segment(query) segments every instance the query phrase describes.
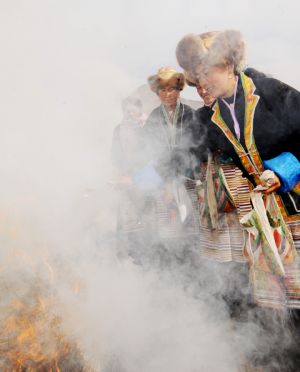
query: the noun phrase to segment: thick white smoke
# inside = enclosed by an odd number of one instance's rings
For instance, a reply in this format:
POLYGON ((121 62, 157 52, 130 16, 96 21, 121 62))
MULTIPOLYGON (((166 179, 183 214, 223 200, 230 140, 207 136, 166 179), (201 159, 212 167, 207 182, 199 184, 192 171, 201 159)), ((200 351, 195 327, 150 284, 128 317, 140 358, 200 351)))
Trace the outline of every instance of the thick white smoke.
POLYGON ((273 8, 273 21, 265 26, 265 14, 270 11, 258 1, 247 16, 245 24, 240 2, 232 1, 203 4, 197 1, 137 2, 77 0, 12 1, 0 3, 1 76, 0 81, 0 183, 0 225, 2 280, 12 282, 23 292, 34 277, 43 277, 61 301, 57 313, 67 314, 63 322, 66 333, 78 342, 97 371, 152 372, 237 371, 246 354, 255 348, 259 331, 250 321, 238 327, 231 323, 224 301, 217 294, 222 292, 222 274, 212 268, 209 275, 216 275, 202 293, 196 285, 207 275, 207 270, 195 272, 192 277, 185 275, 191 268, 177 268, 165 273, 155 270, 143 270, 128 259, 121 260, 116 253, 115 229, 117 201, 116 192, 109 184, 113 174, 110 163, 110 146, 113 127, 121 120, 120 102, 161 65, 176 65, 174 52, 177 41, 188 32, 200 32, 209 29, 240 28, 250 40, 251 62, 287 79, 293 86, 300 83, 291 71, 298 57, 293 50, 299 36, 298 23, 281 24, 279 41, 278 20, 296 16, 296 1, 284 16, 280 3, 267 1, 273 8), (264 36, 272 43, 274 55, 262 48, 264 36), (260 24, 253 30, 256 18, 260 24))

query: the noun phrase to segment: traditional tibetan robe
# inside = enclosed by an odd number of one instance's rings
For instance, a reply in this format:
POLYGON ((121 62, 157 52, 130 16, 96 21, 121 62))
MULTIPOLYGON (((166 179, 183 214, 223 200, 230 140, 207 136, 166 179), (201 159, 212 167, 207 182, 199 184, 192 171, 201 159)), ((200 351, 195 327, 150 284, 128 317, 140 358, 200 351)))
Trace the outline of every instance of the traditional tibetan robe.
POLYGON ((143 127, 146 119, 143 115, 140 119, 135 120, 131 118, 124 119, 114 130, 113 135, 111 151, 111 157, 113 165, 117 168, 121 175, 130 175, 134 172, 140 167, 143 162, 142 155, 142 135, 143 127))
POLYGON ((160 237, 175 237, 182 233, 182 227, 196 234, 195 212, 193 206, 196 202, 195 190, 193 178, 193 173, 196 166, 194 150, 196 149, 193 140, 197 126, 193 109, 179 101, 174 112, 170 114, 165 106, 161 105, 153 110, 146 123, 144 129, 144 150, 149 163, 151 163, 162 179, 162 183, 157 200, 158 204, 157 209, 158 213, 157 218, 157 224, 160 237))
POLYGON ((245 258, 243 254, 244 244, 244 238, 239 219, 251 210, 249 203, 249 188, 247 180, 243 178, 241 170, 235 165, 231 159, 224 159, 216 153, 213 157, 209 152, 207 147, 205 130, 202 123, 209 121, 213 112, 211 106, 204 106, 196 111, 196 117, 202 130, 202 134, 201 141, 198 142, 197 156, 201 165, 199 175, 200 182, 197 187, 198 195, 199 223, 199 249, 203 258, 207 258, 219 262, 245 262, 245 258), (238 198, 241 203, 235 203, 238 198))
POLYGON ((174 113, 170 114, 163 104, 154 109, 151 113, 146 123, 144 132, 145 146, 144 151, 147 151, 148 158, 152 160, 156 168, 164 179, 170 179, 180 175, 191 175, 191 159, 190 152, 193 148, 193 140, 196 123, 193 109, 187 105, 178 102, 174 113))
POLYGON ((300 235, 300 169, 299 165, 300 153, 300 93, 293 88, 277 80, 255 72, 255 70, 249 69, 237 76, 236 90, 234 96, 229 99, 218 99, 212 108, 211 115, 204 123, 207 130, 207 139, 209 149, 233 160, 249 181, 250 189, 260 185, 260 175, 267 169, 271 169, 281 180, 282 186, 279 191, 267 197, 255 196, 252 202, 253 210, 241 219, 246 235, 246 243, 245 256, 249 259, 251 276, 254 292, 254 297, 259 304, 269 306, 286 306, 296 308, 300 308, 299 263, 300 235))

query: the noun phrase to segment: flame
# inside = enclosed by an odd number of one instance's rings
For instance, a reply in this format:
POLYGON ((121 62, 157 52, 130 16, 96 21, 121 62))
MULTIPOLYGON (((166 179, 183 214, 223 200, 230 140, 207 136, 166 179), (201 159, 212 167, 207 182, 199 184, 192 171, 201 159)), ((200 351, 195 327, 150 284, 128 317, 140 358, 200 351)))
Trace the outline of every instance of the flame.
POLYGON ((73 342, 67 340, 62 330, 62 318, 56 315, 54 309, 56 304, 54 296, 49 294, 49 291, 39 283, 39 286, 33 286, 22 298, 13 298, 8 305, 4 312, 8 315, 0 320, 0 370, 4 372, 65 372, 86 371, 84 359, 77 345, 73 342), (76 364, 74 368, 74 360, 76 364))
MULTIPOLYGON (((35 238, 30 241, 31 245, 27 246, 27 238, 32 230, 31 224, 27 225, 23 219, 19 220, 18 210, 3 212, 3 208, 0 213, 0 240, 6 244, 1 253, 0 272, 0 372, 92 372, 88 366, 77 343, 67 337, 63 329, 63 322, 65 318, 69 319, 71 314, 66 314, 66 310, 55 295, 54 289, 56 288, 60 272, 50 259, 49 254, 52 250, 45 244, 43 236, 36 235, 36 230, 33 231, 35 238)), ((79 283, 74 286, 77 294, 83 286, 79 283)))

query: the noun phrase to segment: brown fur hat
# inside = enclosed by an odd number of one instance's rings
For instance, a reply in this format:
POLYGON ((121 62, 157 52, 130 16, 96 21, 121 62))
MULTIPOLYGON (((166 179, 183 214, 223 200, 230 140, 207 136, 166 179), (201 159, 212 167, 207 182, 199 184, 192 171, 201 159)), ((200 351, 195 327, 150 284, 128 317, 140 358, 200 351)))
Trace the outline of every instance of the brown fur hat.
POLYGON ((238 31, 230 30, 225 31, 214 31, 198 35, 192 34, 187 35, 181 39, 176 48, 176 55, 179 65, 186 71, 187 71, 192 80, 195 79, 196 71, 196 67, 200 65, 207 68, 214 66, 219 66, 233 64, 236 73, 239 73, 243 68, 245 57, 245 45, 242 34, 238 31))
POLYGON ((185 83, 185 78, 183 73, 179 73, 174 69, 170 67, 163 67, 158 70, 157 74, 153 75, 148 78, 148 83, 150 87, 151 90, 157 94, 159 93, 159 90, 168 87, 172 87, 178 90, 183 90, 185 83))

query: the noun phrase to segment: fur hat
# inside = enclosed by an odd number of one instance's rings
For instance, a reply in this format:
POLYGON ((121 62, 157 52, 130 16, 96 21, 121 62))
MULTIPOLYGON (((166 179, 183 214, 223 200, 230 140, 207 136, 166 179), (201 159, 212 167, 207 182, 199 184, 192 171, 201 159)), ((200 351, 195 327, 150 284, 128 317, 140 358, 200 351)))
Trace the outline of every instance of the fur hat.
POLYGON ((196 67, 200 66, 205 68, 209 68, 214 66, 233 65, 236 73, 239 73, 243 68, 245 57, 245 45, 242 34, 238 31, 230 30, 224 31, 214 31, 198 35, 192 34, 187 35, 181 39, 176 48, 176 56, 179 64, 189 75, 192 80, 196 80, 196 67))
POLYGON ((148 83, 150 87, 151 90, 157 94, 158 94, 159 90, 168 87, 172 87, 178 90, 182 90, 184 87, 185 83, 185 79, 184 74, 178 72, 174 69, 170 67, 163 67, 158 70, 157 74, 153 75, 148 78, 148 83))
POLYGON ((197 83, 198 83, 197 79, 190 73, 188 71, 184 71, 185 81, 188 86, 193 87, 197 87, 197 83))

